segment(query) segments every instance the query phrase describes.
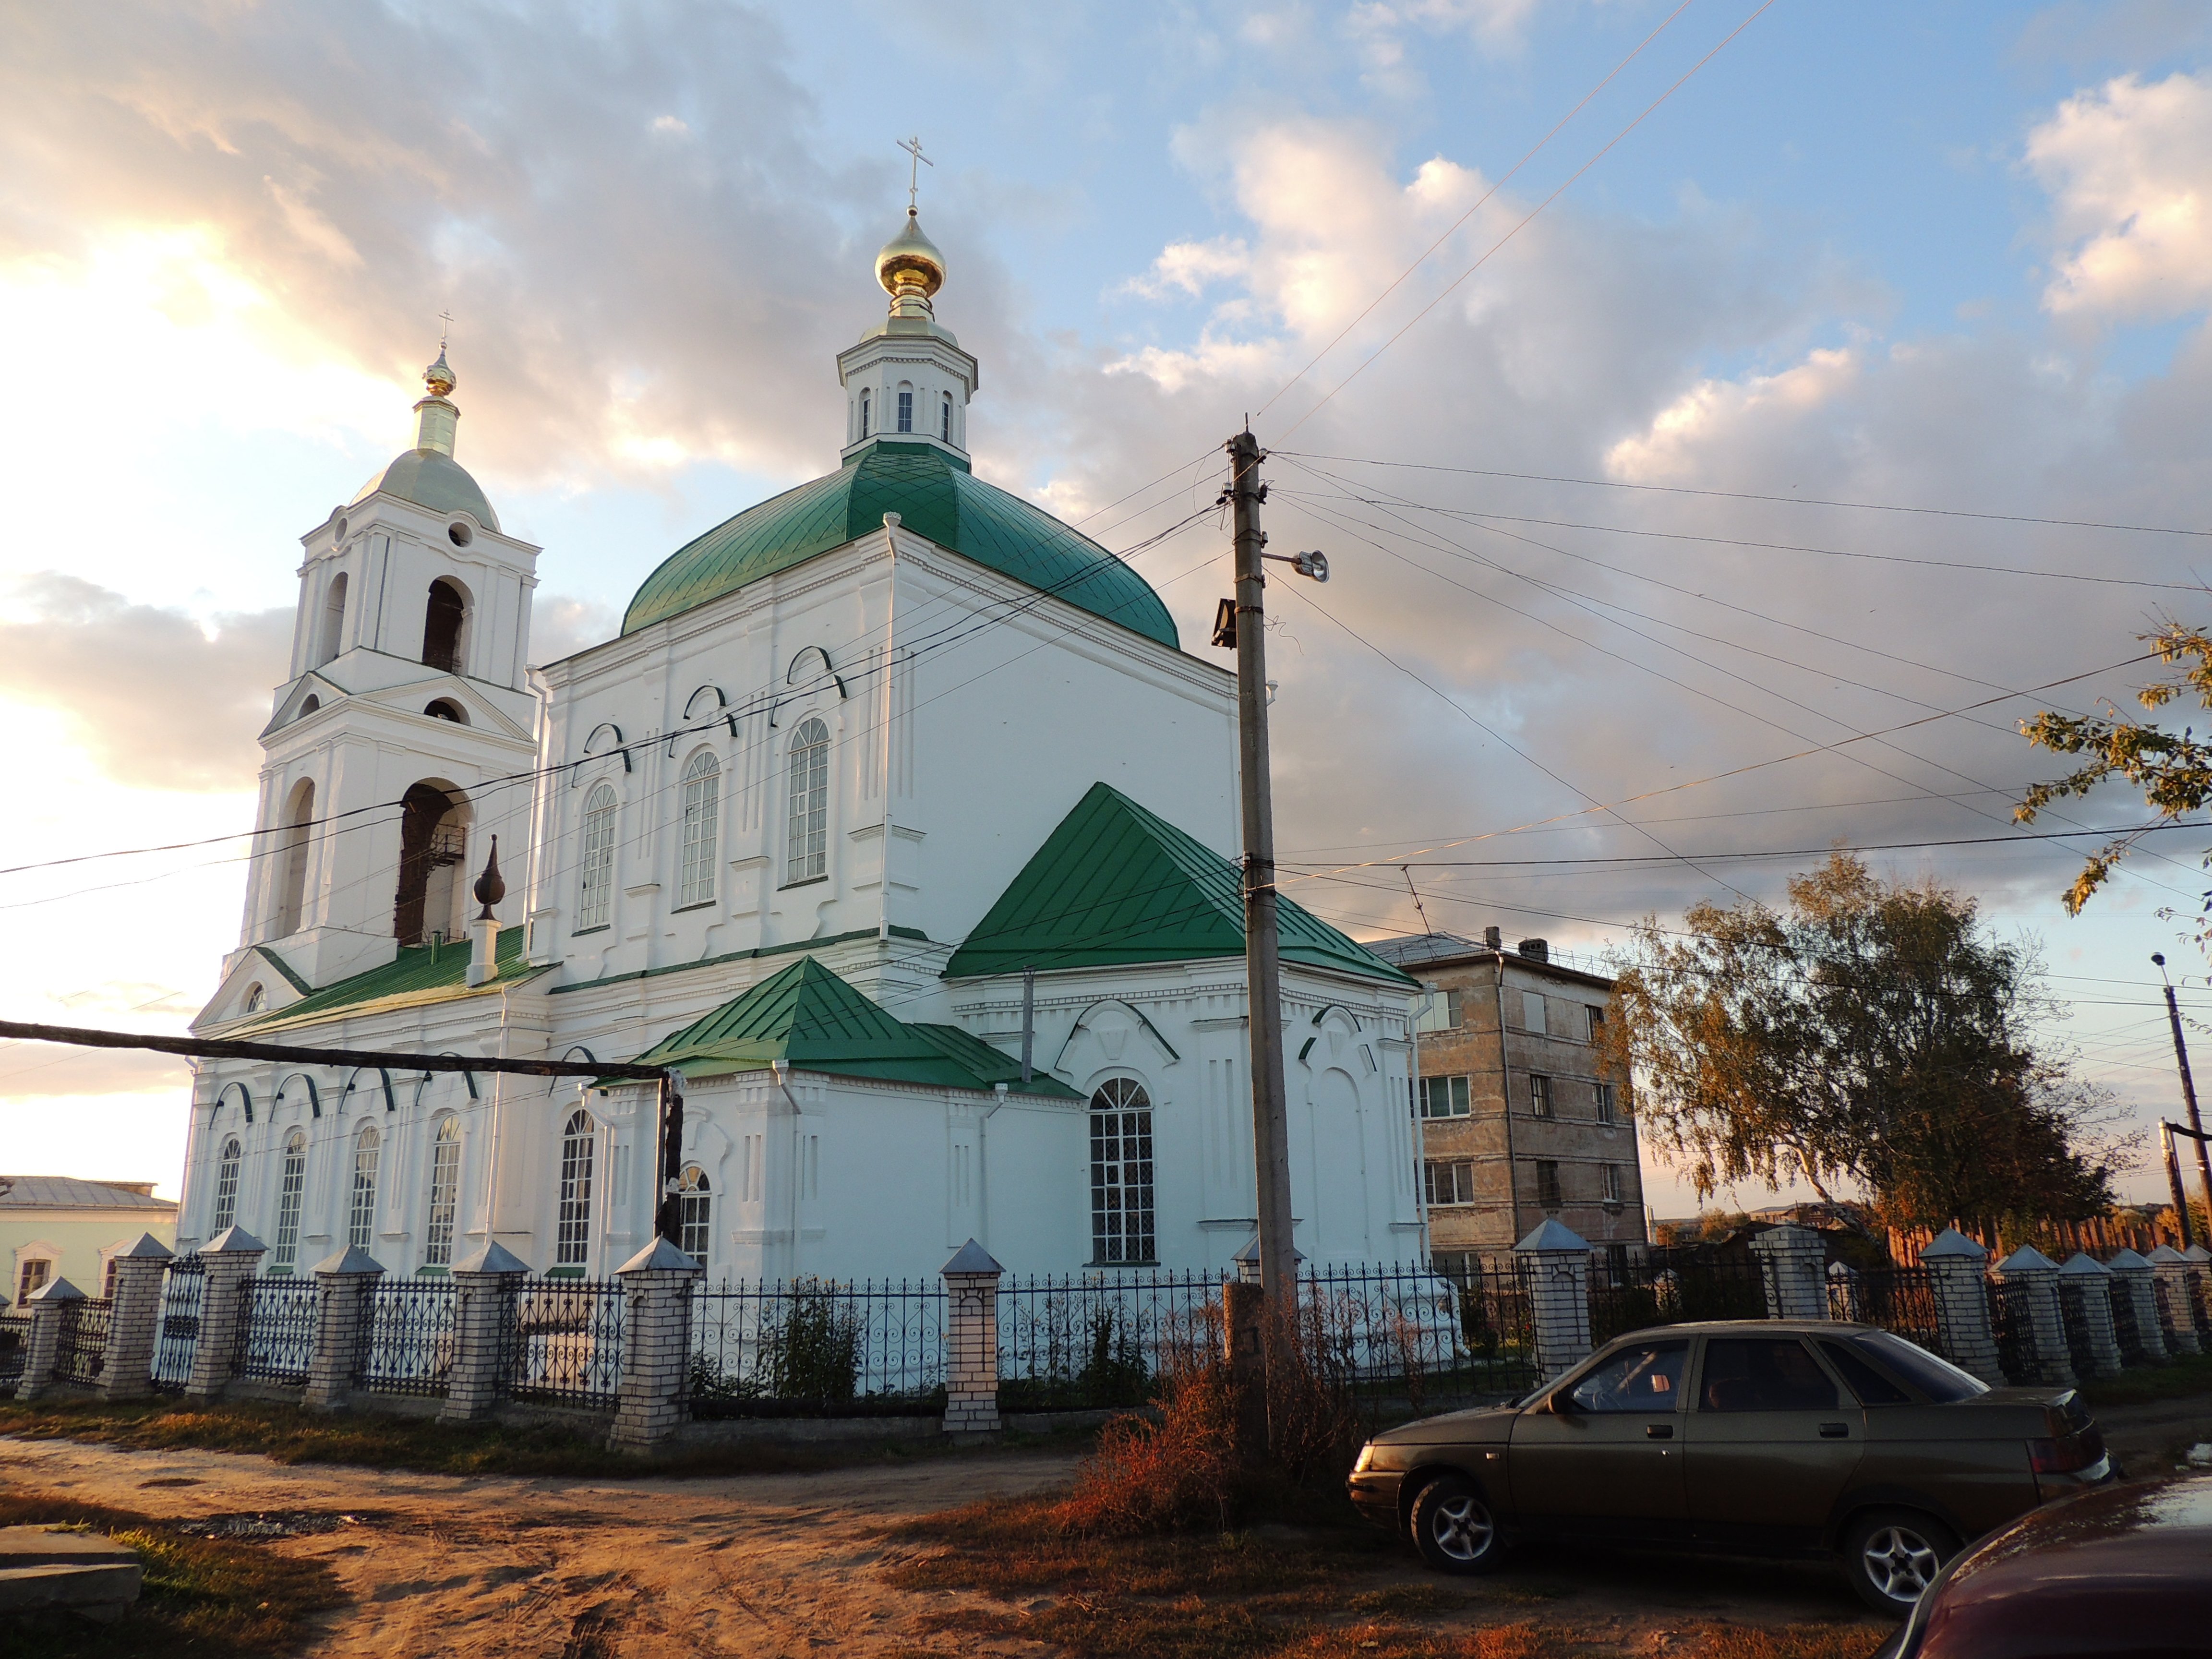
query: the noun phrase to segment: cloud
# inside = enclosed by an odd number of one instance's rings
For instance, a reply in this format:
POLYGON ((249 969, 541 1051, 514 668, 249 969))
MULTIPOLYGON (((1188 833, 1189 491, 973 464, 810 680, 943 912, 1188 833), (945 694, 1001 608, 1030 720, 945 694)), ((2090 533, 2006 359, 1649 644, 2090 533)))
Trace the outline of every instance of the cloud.
POLYGON ((2212 301, 2212 76, 2177 72, 2154 84, 2127 75, 2063 100, 2051 118, 2032 130, 2024 149, 2027 166, 2051 198, 2053 233, 2062 248, 2043 298, 2048 310, 2106 321, 2156 321, 2199 312, 2212 301))
POLYGON ((0 1103, 48 1097, 108 1097, 175 1092, 182 1098, 191 1084, 189 1064, 179 1057, 155 1053, 120 1050, 69 1050, 58 1053, 49 1045, 20 1042, 0 1048, 0 1103))
POLYGON ((270 690, 284 680, 294 618, 288 609, 219 617, 207 628, 180 611, 137 604, 82 578, 50 571, 17 579, 10 584, 9 614, 0 617, 0 696, 56 712, 74 740, 108 777, 137 787, 225 792, 251 787, 260 760, 253 738, 269 719, 270 690))

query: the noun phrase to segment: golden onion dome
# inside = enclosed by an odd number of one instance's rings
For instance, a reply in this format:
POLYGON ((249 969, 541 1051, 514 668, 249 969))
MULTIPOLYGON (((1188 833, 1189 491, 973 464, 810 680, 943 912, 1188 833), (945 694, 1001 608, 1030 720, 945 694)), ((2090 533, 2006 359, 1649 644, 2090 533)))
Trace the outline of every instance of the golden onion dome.
POLYGON ((898 235, 882 247, 875 266, 878 280, 896 301, 913 295, 926 301, 941 289, 946 274, 944 256, 921 229, 915 210, 910 207, 906 225, 898 235))

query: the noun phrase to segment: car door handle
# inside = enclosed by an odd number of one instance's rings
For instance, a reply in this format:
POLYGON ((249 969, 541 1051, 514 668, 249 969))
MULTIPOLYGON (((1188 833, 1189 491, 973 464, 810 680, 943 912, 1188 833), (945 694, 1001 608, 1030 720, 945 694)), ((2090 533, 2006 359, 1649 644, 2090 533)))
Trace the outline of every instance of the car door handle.
POLYGON ((1847 1438, 1849 1434, 1848 1424, 1843 1423, 1822 1423, 1819 1428, 1820 1437, 1825 1438, 1847 1438))
POLYGON ((1674 1431, 1673 1425, 1665 1424, 1648 1424, 1646 1431, 1648 1438, 1657 1439, 1669 1439, 1673 1437, 1674 1431))

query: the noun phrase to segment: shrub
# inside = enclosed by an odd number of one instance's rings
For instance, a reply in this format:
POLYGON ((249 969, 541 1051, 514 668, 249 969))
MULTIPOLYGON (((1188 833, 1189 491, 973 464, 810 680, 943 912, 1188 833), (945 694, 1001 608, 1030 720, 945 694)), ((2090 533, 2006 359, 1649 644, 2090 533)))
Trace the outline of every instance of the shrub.
POLYGON ((1157 1417, 1118 1417, 1102 1429, 1096 1449, 1080 1466, 1073 1492, 1055 1507, 1054 1517, 1064 1530, 1083 1535, 1139 1535, 1230 1526, 1244 1484, 1237 1449, 1237 1392, 1224 1365, 1218 1364, 1177 1372, 1164 1381, 1157 1417))

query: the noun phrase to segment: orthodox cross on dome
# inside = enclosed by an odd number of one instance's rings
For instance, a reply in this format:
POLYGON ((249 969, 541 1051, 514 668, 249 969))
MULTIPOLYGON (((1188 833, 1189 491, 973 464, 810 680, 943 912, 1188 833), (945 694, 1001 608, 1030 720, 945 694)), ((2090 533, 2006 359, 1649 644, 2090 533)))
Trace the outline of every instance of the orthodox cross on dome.
POLYGON ((441 322, 441 356, 443 356, 449 341, 450 327, 454 319, 449 312, 441 312, 439 316, 441 322))
POLYGON ((899 142, 898 147, 910 154, 909 217, 915 216, 917 213, 919 165, 927 164, 933 167, 934 162, 922 153, 921 143, 917 135, 907 140, 899 142))

